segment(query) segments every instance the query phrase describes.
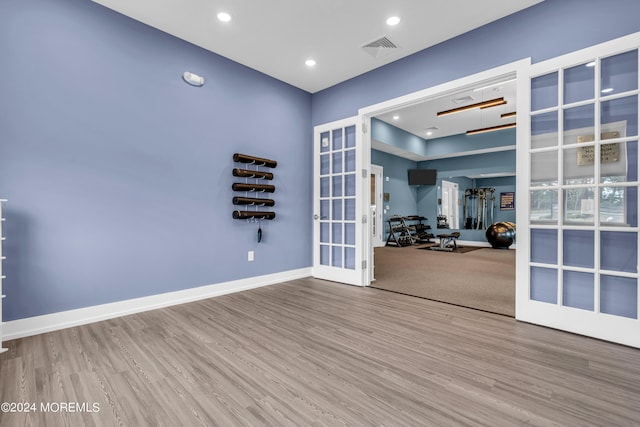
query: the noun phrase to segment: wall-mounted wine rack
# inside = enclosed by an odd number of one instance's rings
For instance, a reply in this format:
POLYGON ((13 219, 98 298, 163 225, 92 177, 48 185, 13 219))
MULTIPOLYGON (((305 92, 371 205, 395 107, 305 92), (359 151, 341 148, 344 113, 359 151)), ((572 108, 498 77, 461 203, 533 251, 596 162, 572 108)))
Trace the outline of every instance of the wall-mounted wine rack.
POLYGON ((235 153, 233 156, 233 161, 256 169, 239 168, 234 168, 232 172, 233 177, 244 178, 246 182, 236 182, 232 184, 232 191, 245 192, 244 196, 234 196, 232 200, 233 205, 240 206, 244 206, 244 210, 234 210, 232 215, 234 219, 258 220, 262 219, 273 220, 276 216, 276 212, 270 211, 258 210, 258 207, 271 207, 275 206, 275 200, 270 198, 258 197, 252 197, 254 193, 275 193, 275 186, 271 184, 264 184, 260 181, 273 180, 274 176, 272 172, 261 170, 261 168, 275 168, 278 163, 274 160, 256 157, 243 154, 235 153), (255 210, 248 209, 255 206, 255 210))

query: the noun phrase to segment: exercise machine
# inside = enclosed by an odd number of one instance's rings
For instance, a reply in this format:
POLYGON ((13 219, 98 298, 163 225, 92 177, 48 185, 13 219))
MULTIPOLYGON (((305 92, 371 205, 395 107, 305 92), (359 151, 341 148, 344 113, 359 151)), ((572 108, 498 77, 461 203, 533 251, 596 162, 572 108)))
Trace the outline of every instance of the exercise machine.
POLYGON ((465 190, 464 209, 464 214, 465 222, 464 229, 486 230, 490 224, 492 224, 494 219, 495 187, 481 187, 479 188, 473 188, 465 190))

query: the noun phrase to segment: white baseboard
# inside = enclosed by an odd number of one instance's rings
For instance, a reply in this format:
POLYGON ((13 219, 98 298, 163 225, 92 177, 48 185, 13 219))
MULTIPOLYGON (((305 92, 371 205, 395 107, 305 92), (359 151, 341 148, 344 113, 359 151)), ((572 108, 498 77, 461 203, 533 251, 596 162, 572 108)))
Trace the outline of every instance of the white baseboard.
POLYGON ((204 286, 166 293, 77 309, 15 320, 7 322, 2 325, 3 339, 5 341, 44 333, 146 311, 185 303, 265 286, 311 276, 311 267, 277 273, 204 286))

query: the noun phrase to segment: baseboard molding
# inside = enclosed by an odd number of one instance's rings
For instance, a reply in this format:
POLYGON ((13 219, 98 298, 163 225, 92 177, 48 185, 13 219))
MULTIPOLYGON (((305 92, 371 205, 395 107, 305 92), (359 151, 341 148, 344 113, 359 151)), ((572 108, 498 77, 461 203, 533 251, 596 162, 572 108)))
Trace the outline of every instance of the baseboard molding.
POLYGON ((177 291, 105 304, 10 321, 3 324, 3 340, 6 341, 101 321, 113 318, 195 301, 270 285, 311 276, 311 267, 294 270, 198 287, 177 291))

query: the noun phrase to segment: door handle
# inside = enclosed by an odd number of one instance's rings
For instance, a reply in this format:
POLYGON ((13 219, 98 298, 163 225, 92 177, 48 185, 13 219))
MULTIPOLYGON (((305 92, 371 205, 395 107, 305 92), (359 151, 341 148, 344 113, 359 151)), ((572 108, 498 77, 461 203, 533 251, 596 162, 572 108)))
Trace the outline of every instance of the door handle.
POLYGON ((318 220, 319 219, 319 215, 318 214, 314 214, 313 218, 314 220, 318 220))

